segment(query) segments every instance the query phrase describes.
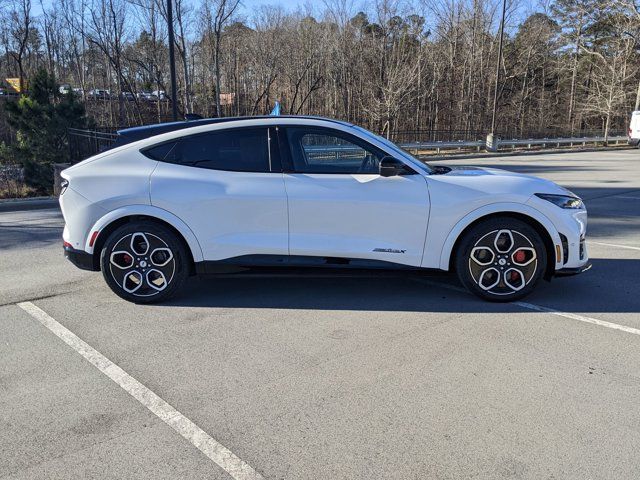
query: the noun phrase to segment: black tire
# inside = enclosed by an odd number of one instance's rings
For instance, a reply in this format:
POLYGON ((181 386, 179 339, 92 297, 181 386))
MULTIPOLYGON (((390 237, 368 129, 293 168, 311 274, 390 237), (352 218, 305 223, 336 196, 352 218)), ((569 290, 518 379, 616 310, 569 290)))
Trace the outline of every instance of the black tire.
POLYGON ((104 279, 114 293, 126 300, 136 303, 157 303, 168 299, 179 291, 189 275, 189 257, 182 241, 169 229, 157 223, 146 221, 128 223, 115 230, 107 239, 101 252, 100 263, 104 279))
POLYGON ((455 253, 455 268, 461 283, 470 291, 485 300, 496 302, 507 302, 522 299, 532 292, 536 285, 544 275, 547 263, 547 252, 543 240, 538 232, 528 224, 515 218, 505 217, 503 218, 493 218, 476 225, 464 234, 455 253))

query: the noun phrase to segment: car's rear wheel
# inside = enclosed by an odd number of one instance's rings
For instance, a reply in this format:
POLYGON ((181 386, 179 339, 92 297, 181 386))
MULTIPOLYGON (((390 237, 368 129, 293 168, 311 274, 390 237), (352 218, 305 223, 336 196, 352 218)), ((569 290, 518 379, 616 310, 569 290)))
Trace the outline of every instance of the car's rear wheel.
POLYGON ((521 220, 507 217, 492 219, 479 223, 465 233, 456 252, 455 265, 459 279, 466 288, 480 297, 489 301, 504 302, 520 299, 531 293, 544 274, 547 262, 547 254, 543 239, 533 227, 521 220))
POLYGON ((132 222, 124 225, 114 231, 107 239, 101 252, 101 268, 105 281, 116 294, 126 300, 138 303, 151 303, 163 301, 174 295, 182 286, 188 276, 188 258, 183 242, 169 229, 153 222, 132 222))

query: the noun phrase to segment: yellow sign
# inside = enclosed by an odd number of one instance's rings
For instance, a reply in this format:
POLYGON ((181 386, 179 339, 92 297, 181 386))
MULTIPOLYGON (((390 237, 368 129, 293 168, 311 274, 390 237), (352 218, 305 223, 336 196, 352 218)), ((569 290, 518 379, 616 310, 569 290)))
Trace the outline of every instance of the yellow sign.
POLYGON ((10 87, 18 93, 21 93, 20 84, 20 79, 18 78, 5 78, 6 82, 8 83, 10 87))

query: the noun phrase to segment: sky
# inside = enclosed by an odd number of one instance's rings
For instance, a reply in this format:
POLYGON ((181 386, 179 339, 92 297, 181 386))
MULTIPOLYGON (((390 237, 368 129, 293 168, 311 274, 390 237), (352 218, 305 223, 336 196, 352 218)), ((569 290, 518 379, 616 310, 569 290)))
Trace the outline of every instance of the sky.
MULTIPOLYGON (((308 8, 317 12, 325 10, 325 4, 345 3, 355 14, 359 11, 369 11, 373 9, 375 4, 375 0, 281 0, 277 1, 271 0, 241 0, 240 16, 250 20, 252 12, 265 5, 277 5, 282 7, 288 11, 294 11, 300 8, 304 10, 308 8)), ((544 11, 546 7, 552 0, 507 0, 508 9, 506 31, 514 31, 526 17, 535 12, 544 11)), ((429 0, 432 4, 443 3, 448 0, 429 0)), ((424 2, 421 0, 413 0, 412 3, 419 4, 424 2)), ((499 0, 493 0, 494 4, 498 5, 499 0)), ((429 23, 429 17, 426 22, 429 23)))
MULTIPOLYGON (((306 3, 314 3, 309 0, 281 0, 277 1, 271 0, 242 0, 241 5, 242 15, 249 15, 251 11, 263 5, 280 5, 289 10, 294 10, 299 6, 303 5, 306 3)), ((51 5, 56 3, 55 0, 32 0, 32 7, 34 15, 40 15, 42 12, 42 7, 41 2, 47 8, 51 5)), ((322 4, 322 0, 314 2, 322 4)))
MULTIPOLYGON (((276 5, 290 12, 300 9, 306 11, 319 12, 326 9, 325 5, 344 3, 354 14, 360 11, 369 11, 374 8, 375 0, 241 0, 238 16, 250 24, 254 12, 262 6, 276 5)), ((550 0, 507 0, 511 13, 507 15, 507 32, 516 29, 522 20, 535 11, 541 11, 550 0)), ((42 14, 42 3, 47 8, 51 5, 56 3, 56 0, 32 0, 33 15, 38 16, 42 14)), ((196 4, 202 0, 189 0, 196 4)), ((430 0, 434 3, 440 3, 439 0, 430 0)), ((421 0, 412 0, 416 3, 421 3, 421 0)), ((500 0, 492 0, 496 3, 500 0)))

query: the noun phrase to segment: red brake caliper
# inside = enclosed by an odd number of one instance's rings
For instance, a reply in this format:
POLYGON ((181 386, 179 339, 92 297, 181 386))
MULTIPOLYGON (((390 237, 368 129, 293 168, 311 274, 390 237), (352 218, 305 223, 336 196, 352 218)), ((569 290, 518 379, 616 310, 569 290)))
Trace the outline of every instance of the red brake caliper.
POLYGON ((522 250, 520 250, 516 252, 514 256, 514 260, 519 263, 525 262, 524 261, 526 256, 524 251, 522 250))

